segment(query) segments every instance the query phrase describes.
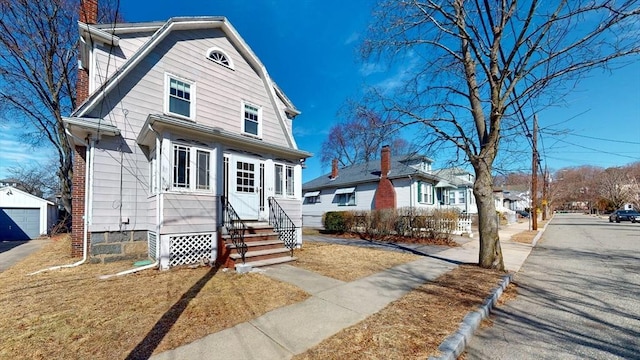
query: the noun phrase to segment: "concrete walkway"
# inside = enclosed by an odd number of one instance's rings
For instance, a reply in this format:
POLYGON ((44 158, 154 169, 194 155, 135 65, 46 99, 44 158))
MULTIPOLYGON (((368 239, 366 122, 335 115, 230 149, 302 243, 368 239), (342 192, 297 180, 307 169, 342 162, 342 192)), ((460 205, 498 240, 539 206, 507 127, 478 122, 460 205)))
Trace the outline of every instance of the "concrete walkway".
POLYGON ((29 255, 40 249, 45 245, 51 242, 51 240, 47 238, 45 239, 37 239, 25 241, 0 241, 0 272, 4 271, 17 263, 29 255))
MULTIPOLYGON (((345 282, 323 276, 319 274, 289 265, 266 268, 263 274, 295 285, 313 295, 305 301, 277 309, 249 321, 210 335, 178 348, 150 357, 155 360, 175 359, 289 359, 294 355, 303 352, 343 329, 359 322, 382 309, 411 290, 453 269, 460 263, 477 263, 479 242, 477 238, 467 239, 457 248, 411 245, 394 247, 396 251, 408 251, 425 255, 419 259, 352 282, 345 282)), ((508 269, 514 271, 519 269, 533 246, 514 243, 506 240, 516 233, 527 230, 528 223, 517 223, 500 230, 503 253, 508 269)), ((389 244, 375 243, 362 240, 345 240, 357 245, 389 248, 389 244)))

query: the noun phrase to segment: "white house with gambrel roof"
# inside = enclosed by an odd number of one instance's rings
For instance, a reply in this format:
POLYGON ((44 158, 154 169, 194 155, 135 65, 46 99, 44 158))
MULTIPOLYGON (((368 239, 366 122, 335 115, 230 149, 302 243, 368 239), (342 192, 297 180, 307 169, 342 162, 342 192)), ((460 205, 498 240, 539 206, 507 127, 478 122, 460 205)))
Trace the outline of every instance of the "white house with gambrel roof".
MULTIPOLYGON (((229 263, 229 256, 235 257, 234 247, 247 249, 246 243, 226 243, 228 238, 241 233, 246 241, 253 237, 274 247, 271 235, 276 228, 265 226, 275 211, 291 220, 289 243, 301 244, 302 163, 310 154, 298 148, 293 135, 293 120, 300 112, 273 81, 262 63, 225 17, 179 17, 162 22, 103 25, 92 25, 92 17, 79 24, 81 40, 79 87, 86 83, 89 97, 64 121, 70 140, 75 146, 74 223, 73 246, 76 255, 81 255, 84 244, 90 257, 104 261, 133 257, 152 258, 163 268, 203 261, 229 263)), ((266 251, 259 247, 248 245, 247 262, 261 260, 266 251)))

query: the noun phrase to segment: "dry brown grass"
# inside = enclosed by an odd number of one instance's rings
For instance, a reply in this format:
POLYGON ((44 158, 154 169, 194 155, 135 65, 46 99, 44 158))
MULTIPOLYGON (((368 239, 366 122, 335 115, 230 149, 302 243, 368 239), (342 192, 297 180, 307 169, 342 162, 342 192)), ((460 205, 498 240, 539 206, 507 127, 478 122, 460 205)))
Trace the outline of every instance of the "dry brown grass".
POLYGON ((497 284, 504 273, 492 270, 482 269, 475 266, 461 266, 441 276, 434 281, 426 284, 411 292, 365 320, 336 334, 306 352, 295 357, 294 359, 421 359, 438 354, 437 348, 444 339, 458 328, 460 322, 467 313, 477 308, 497 284))
POLYGON ((99 275, 114 273, 132 266, 129 262, 104 265, 87 265, 29 276, 28 273, 49 266, 74 262, 69 256, 69 238, 65 237, 46 246, 40 251, 0 275, 0 359, 43 359, 48 358, 111 359, 124 358, 131 354, 133 358, 141 358, 191 342, 206 335, 254 318, 276 308, 301 301, 309 295, 296 287, 256 274, 237 275, 233 272, 216 272, 210 268, 178 269, 163 272, 151 270, 108 280, 98 280, 99 275))
POLYGON ((411 254, 367 248, 334 244, 311 242, 304 242, 302 249, 296 251, 295 256, 299 258, 294 265, 332 278, 344 281, 352 281, 384 270, 405 263, 419 259, 419 256, 411 254))
POLYGON ((513 241, 521 243, 531 244, 533 241, 538 232, 542 230, 548 221, 549 220, 538 220, 538 230, 534 231, 535 230, 526 230, 512 236, 510 240, 513 241))

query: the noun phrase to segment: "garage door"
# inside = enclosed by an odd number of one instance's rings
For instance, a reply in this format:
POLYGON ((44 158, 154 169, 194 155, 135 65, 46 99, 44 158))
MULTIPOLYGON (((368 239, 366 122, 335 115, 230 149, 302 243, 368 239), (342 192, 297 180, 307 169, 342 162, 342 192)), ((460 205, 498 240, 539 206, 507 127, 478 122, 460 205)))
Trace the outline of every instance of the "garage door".
POLYGON ((0 240, 26 240, 39 237, 40 233, 40 209, 36 208, 4 208, 0 210, 0 240))

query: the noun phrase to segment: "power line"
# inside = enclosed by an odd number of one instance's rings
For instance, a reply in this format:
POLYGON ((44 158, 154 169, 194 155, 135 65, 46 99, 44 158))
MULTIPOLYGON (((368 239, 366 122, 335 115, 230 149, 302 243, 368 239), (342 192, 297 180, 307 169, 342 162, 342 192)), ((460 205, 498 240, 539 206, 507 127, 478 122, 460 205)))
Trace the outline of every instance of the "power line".
POLYGON ((610 142, 621 143, 637 145, 640 145, 640 142, 625 141, 612 139, 608 139, 583 135, 568 133, 567 135, 575 136, 590 139, 602 141, 606 141, 610 142))
POLYGON ((557 139, 557 141, 565 143, 570 145, 575 146, 589 150, 604 154, 607 154, 622 157, 628 158, 636 160, 640 160, 640 157, 623 155, 619 153, 609 152, 597 149, 591 148, 573 143, 569 142, 565 140, 557 139))

